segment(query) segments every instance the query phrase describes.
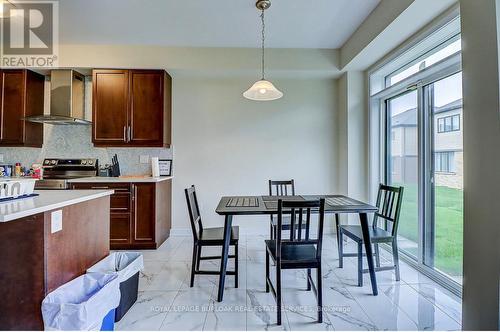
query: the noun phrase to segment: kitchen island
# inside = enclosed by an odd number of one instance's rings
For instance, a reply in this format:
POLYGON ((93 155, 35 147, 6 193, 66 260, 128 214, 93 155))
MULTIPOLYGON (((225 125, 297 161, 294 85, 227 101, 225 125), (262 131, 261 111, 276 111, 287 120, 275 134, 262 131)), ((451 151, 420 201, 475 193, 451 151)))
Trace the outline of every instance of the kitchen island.
POLYGON ((88 268, 109 254, 109 222, 110 200, 113 190, 55 190, 45 191, 35 191, 39 196, 0 203, 0 251, 2 255, 2 264, 0 264, 0 297, 0 330, 43 330, 43 322, 41 314, 41 302, 46 295, 63 284, 85 273, 88 268))

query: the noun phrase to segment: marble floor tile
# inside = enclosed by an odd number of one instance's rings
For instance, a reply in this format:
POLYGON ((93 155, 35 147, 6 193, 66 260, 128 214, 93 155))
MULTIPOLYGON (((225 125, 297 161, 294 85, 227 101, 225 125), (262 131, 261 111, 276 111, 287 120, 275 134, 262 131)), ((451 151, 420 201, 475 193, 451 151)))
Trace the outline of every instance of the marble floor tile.
MULTIPOLYGON (((216 302, 219 276, 196 275, 194 287, 189 287, 192 249, 192 237, 171 237, 157 250, 143 251, 145 269, 140 273, 139 299, 121 321, 114 326, 118 330, 189 330, 195 331, 254 330, 260 331, 289 330, 413 330, 421 329, 438 330, 460 330, 461 310, 461 300, 405 263, 401 261, 401 281, 397 282, 392 271, 377 273, 379 296, 372 296, 368 273, 364 277, 365 287, 357 287, 357 259, 346 258, 342 269, 338 269, 338 256, 335 236, 327 233, 323 254, 323 323, 317 323, 316 298, 312 291, 307 291, 306 270, 282 270, 283 299, 282 326, 276 324, 276 302, 272 294, 265 292, 265 263, 264 236, 244 236, 240 237, 239 288, 234 288, 234 276, 228 276, 225 284, 224 301, 216 302)), ((205 270, 219 270, 220 260, 202 261, 201 268, 205 270)), ((203 255, 220 255, 221 247, 204 248, 203 255)), ((352 243, 347 242, 343 245, 346 251, 354 251, 357 247, 352 243)), ((382 257, 383 264, 392 262, 390 254, 384 253, 382 257)), ((271 280, 275 281, 275 268, 271 267, 271 280)), ((231 271, 234 267, 234 261, 230 259, 228 267, 231 271)), ((316 281, 316 271, 312 270, 313 281, 316 281)))
POLYGON ((163 321, 160 330, 165 331, 202 331, 205 324, 207 313, 205 312, 169 312, 163 321))
POLYGON ((462 316, 462 312, 461 299, 447 290, 440 286, 436 284, 425 283, 423 284, 411 284, 410 286, 414 289, 420 294, 448 315, 453 318, 456 322, 461 323, 462 316))
POLYGON ((460 329, 460 325, 432 302, 421 295, 409 285, 381 285, 380 289, 391 301, 405 312, 416 324, 419 330, 456 330, 460 329))
POLYGON ((247 329, 246 322, 246 312, 227 312, 214 310, 210 310, 207 314, 205 322, 203 329, 205 331, 243 331, 247 329))
POLYGON ((159 330, 161 327, 164 320, 177 293, 177 291, 141 291, 139 293, 137 301, 124 316, 121 321, 116 324, 115 328, 118 330, 159 330))
POLYGON ((276 301, 271 293, 266 293, 264 289, 247 289, 247 305, 248 309, 247 314, 247 330, 290 330, 286 310, 282 310, 282 326, 277 325, 276 301))
POLYGON ((361 287, 353 286, 348 286, 346 287, 357 303, 359 304, 370 319, 376 325, 378 329, 385 330, 418 330, 417 326, 401 308, 391 302, 390 299, 380 292, 378 296, 374 296, 361 287))
POLYGON ((139 291, 141 291, 146 290, 151 283, 152 283, 154 278, 162 271, 163 267, 166 263, 165 261, 144 261, 144 270, 140 272, 139 285, 139 291))
POLYGON ((181 261, 168 261, 163 263, 160 270, 155 273, 148 275, 146 270, 145 275, 149 276, 144 280, 143 285, 143 289, 148 291, 157 290, 179 290, 183 281, 189 277, 189 270, 190 266, 187 262, 181 261))

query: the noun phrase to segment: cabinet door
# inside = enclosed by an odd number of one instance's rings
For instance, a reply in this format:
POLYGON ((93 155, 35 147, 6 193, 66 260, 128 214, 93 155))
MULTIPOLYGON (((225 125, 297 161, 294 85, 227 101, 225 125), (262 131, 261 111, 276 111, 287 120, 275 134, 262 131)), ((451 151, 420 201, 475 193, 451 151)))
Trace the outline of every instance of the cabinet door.
POLYGON ((111 213, 110 218, 110 245, 125 245, 131 243, 131 232, 130 213, 111 213))
POLYGON ((130 120, 130 144, 136 146, 163 146, 164 142, 164 83, 164 71, 154 70, 130 70, 131 103, 130 120))
POLYGON ((122 146, 127 144, 127 137, 129 106, 129 85, 128 70, 93 70, 93 114, 92 122, 93 130, 93 141, 95 146, 122 146))
POLYGON ((133 242, 137 243, 150 242, 155 242, 155 183, 134 183, 133 186, 133 217, 133 242))
MULTIPOLYGON (((30 71, 26 71, 26 86, 25 117, 32 116, 39 116, 44 114, 44 99, 45 77, 37 73, 30 71)), ((24 142, 23 146, 30 147, 42 147, 43 141, 43 124, 24 121, 24 142)))
POLYGON ((2 90, 1 117, 0 142, 3 146, 5 144, 12 145, 22 145, 24 140, 24 121, 23 121, 25 105, 25 70, 4 70, 1 72, 2 90))

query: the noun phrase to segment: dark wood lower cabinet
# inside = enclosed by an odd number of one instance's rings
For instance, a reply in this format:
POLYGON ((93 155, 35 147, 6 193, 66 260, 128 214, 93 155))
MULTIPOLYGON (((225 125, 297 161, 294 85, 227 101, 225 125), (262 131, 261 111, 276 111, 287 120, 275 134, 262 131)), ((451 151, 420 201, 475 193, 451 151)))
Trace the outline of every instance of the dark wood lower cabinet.
POLYGON ((135 182, 125 183, 72 183, 72 189, 112 189, 116 192, 111 196, 110 219, 110 243, 111 249, 117 250, 122 249, 156 249, 167 239, 170 233, 171 223, 171 179, 159 182, 143 182, 139 183, 135 182))
POLYGON ((138 183, 136 184, 132 184, 133 196, 133 220, 132 224, 133 230, 133 243, 146 243, 144 244, 155 242, 155 226, 156 218, 155 214, 156 208, 155 204, 156 186, 149 183, 138 183))
POLYGON ((127 246, 131 244, 130 214, 131 213, 110 213, 110 244, 112 248, 118 247, 122 245, 127 246))

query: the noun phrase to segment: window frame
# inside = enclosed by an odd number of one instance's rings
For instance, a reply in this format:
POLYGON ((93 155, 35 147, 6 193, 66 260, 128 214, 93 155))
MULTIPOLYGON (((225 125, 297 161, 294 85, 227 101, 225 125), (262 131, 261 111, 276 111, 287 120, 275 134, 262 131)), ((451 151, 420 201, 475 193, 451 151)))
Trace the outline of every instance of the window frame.
MULTIPOLYGON (((385 76, 384 79, 385 89, 400 82, 404 80, 404 79, 401 80, 392 84, 391 83, 391 79, 396 76, 400 74, 411 67, 419 63, 449 46, 461 38, 460 33, 451 36, 450 38, 435 46, 426 52, 422 54, 415 59, 413 59, 401 67, 390 73, 385 76)), ((445 57, 431 65, 432 67, 436 63, 442 60, 448 58, 445 57)), ((461 52, 461 50, 450 55, 447 57, 454 55, 461 52)), ((417 73, 426 68, 428 67, 418 70, 417 73)), ((411 76, 415 74, 410 74, 406 78, 411 76)))
POLYGON ((455 157, 455 151, 434 151, 435 154, 434 159, 435 157, 434 171, 435 173, 444 174, 456 174, 454 165, 455 157), (446 167, 447 168, 443 169, 443 160, 445 159, 446 161, 446 167), (439 168, 438 165, 438 160, 439 162, 439 168), (447 157, 445 158, 443 159, 443 157, 447 157))
MULTIPOLYGON (((369 113, 369 144, 368 148, 369 158, 369 197, 373 201, 377 194, 378 184, 384 181, 391 161, 387 152, 388 141, 391 137, 387 135, 388 130, 385 109, 385 100, 398 94, 403 94, 412 89, 419 89, 419 107, 427 107, 424 94, 428 93, 423 87, 462 71, 461 60, 461 51, 449 56, 387 88, 380 90, 380 69, 400 56, 441 28, 459 17, 459 6, 455 5, 433 21, 432 25, 428 25, 417 34, 406 41, 397 49, 388 54, 366 72, 368 84, 367 89, 369 113)), ((402 252, 401 258, 419 271, 455 294, 461 296, 462 286, 451 278, 422 263, 428 259, 428 248, 423 247, 419 252, 418 261, 402 252)), ((434 166, 429 147, 425 147, 419 140, 419 152, 424 156, 417 166, 425 172, 419 172, 419 185, 421 189, 417 194, 423 206, 430 206, 429 186, 427 182, 431 181, 430 174, 434 166)), ((431 211, 423 207, 419 207, 419 224, 419 242, 427 241, 425 230, 430 219, 431 211)), ((421 123, 418 128, 419 134, 428 139, 431 135, 434 124, 423 115, 419 119, 421 123)))
POLYGON ((451 114, 453 115, 444 116, 437 118, 437 133, 447 133, 459 131, 461 130, 461 123, 460 114, 451 114), (448 131, 446 128, 446 120, 450 119, 450 128, 448 131), (443 126, 441 130, 441 128, 440 122, 442 121, 443 122, 443 126), (455 125, 455 120, 458 125, 455 129, 454 123, 455 125))

